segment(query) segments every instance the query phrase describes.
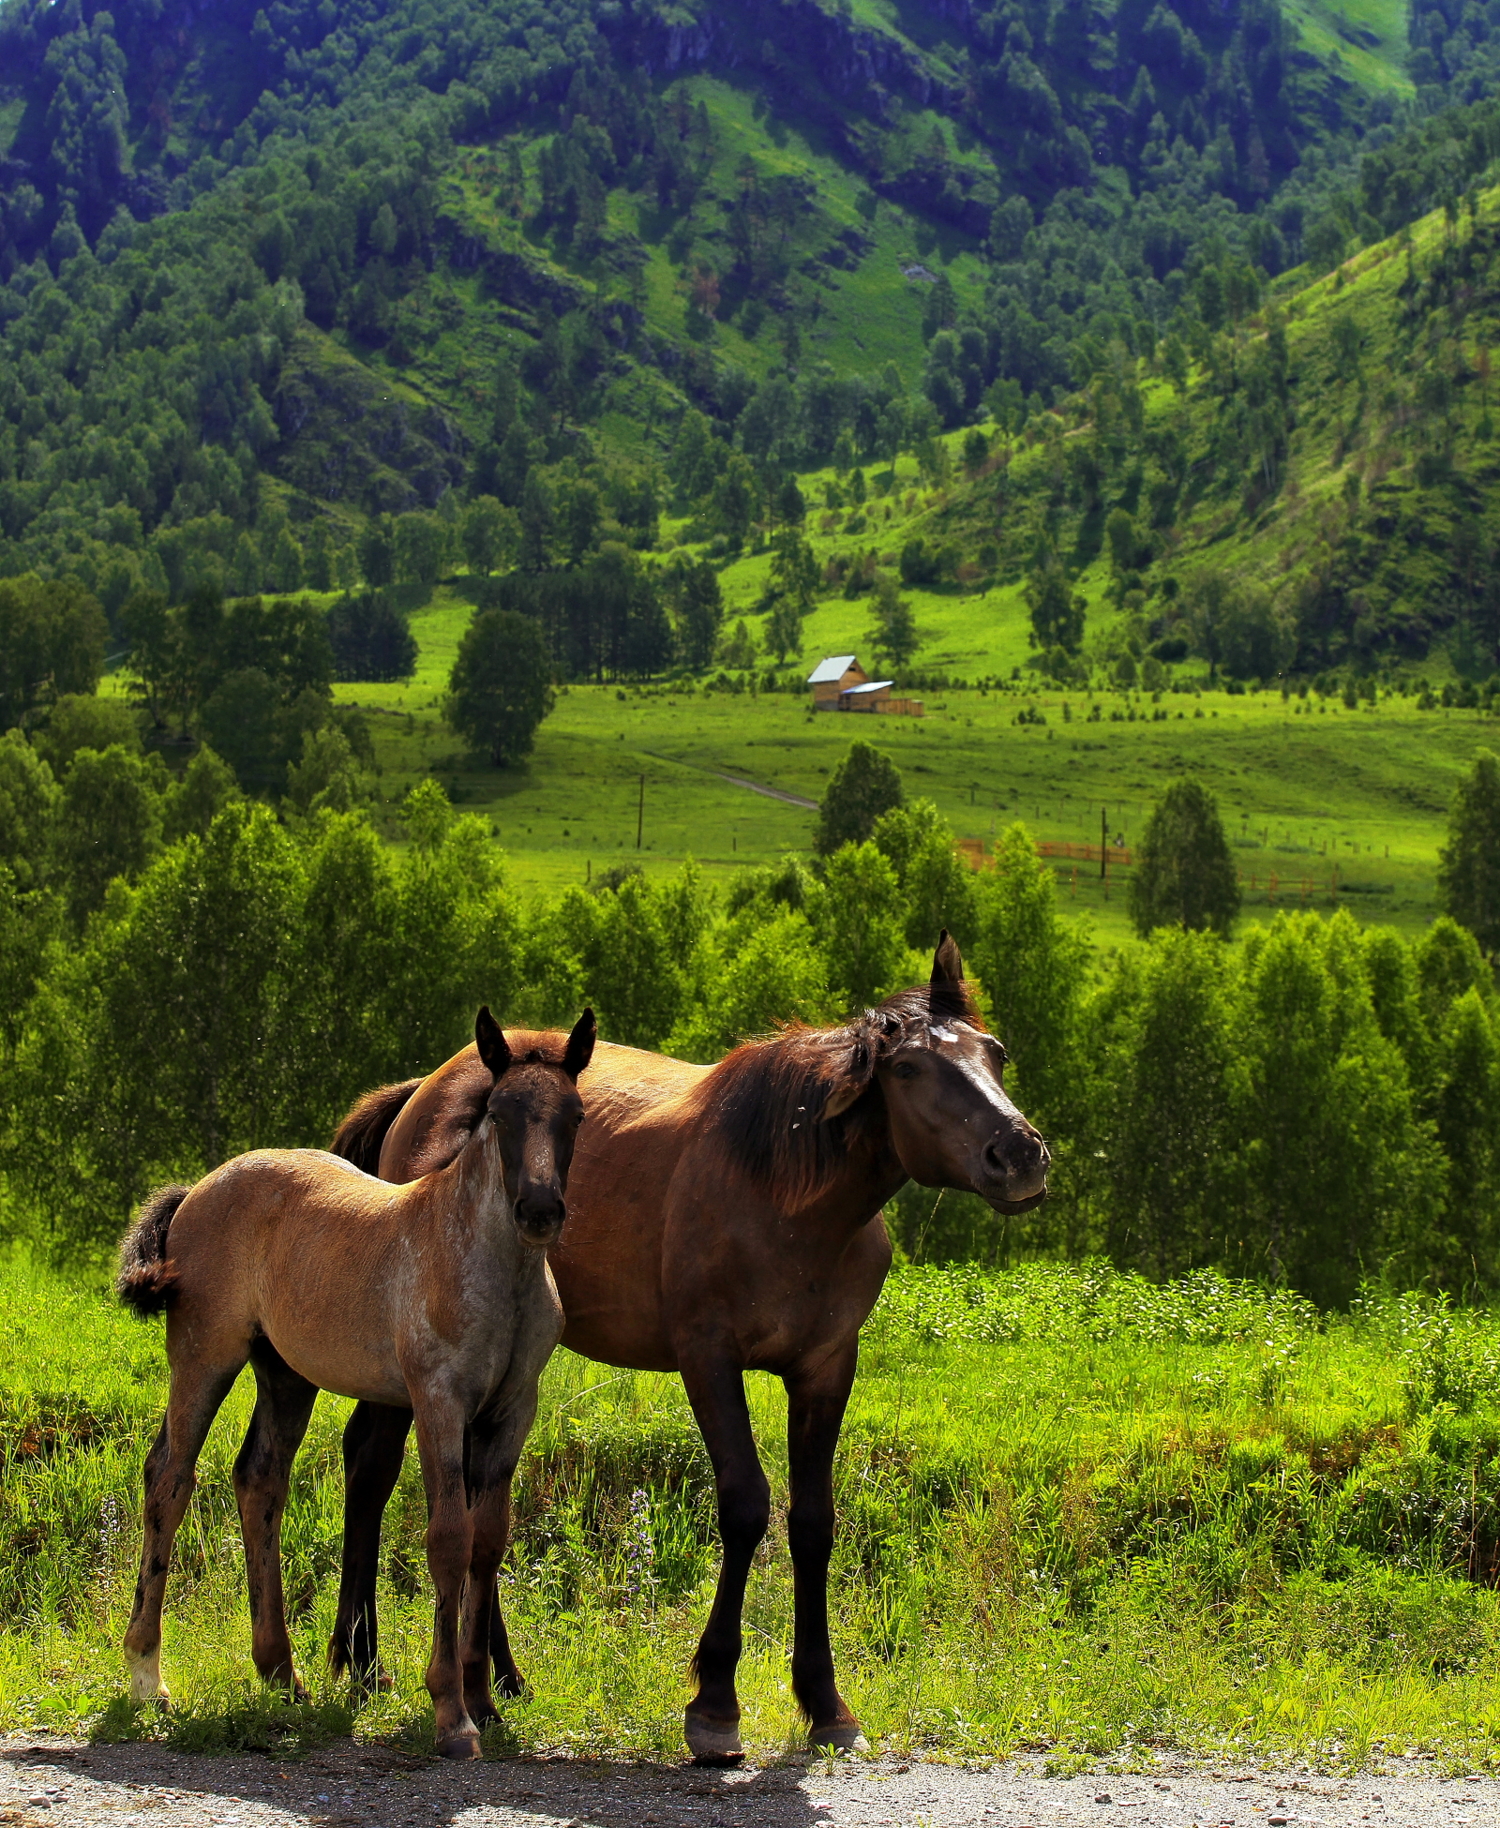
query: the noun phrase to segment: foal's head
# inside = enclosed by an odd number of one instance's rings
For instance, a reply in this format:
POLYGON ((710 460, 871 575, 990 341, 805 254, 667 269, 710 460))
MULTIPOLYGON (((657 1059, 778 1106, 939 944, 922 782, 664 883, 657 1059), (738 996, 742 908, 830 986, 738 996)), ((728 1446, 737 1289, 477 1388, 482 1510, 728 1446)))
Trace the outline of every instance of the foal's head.
POLYGON ((500 1155, 503 1182, 521 1240, 543 1250, 558 1238, 566 1215, 564 1195, 576 1137, 585 1112, 575 1084, 592 1057, 597 1033, 593 1011, 586 1008, 571 1032, 560 1059, 550 1059, 538 1047, 517 1058, 487 1005, 478 1012, 475 1034, 479 1056, 494 1078, 481 1116, 492 1124, 500 1155))
POLYGON ((907 1174, 922 1185, 973 1190, 1000 1212, 1027 1211, 1046 1197, 1050 1154, 1040 1134, 1009 1098, 1002 1083, 1007 1051, 997 1037, 986 1031, 964 982, 959 948, 944 930, 937 948, 929 986, 895 996, 851 1025, 852 1041, 845 1077, 833 1086, 822 1113, 825 1121, 849 1109, 877 1085, 888 1119, 892 1143, 907 1174))

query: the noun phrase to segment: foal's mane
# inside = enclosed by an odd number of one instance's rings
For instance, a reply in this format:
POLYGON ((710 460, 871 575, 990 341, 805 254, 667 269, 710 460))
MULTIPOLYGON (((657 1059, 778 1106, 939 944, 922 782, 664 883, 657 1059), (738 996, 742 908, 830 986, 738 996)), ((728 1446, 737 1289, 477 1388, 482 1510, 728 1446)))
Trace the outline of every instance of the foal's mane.
POLYGON ((807 1204, 824 1189, 857 1143, 879 1124, 878 1104, 866 1096, 879 1061, 913 1030, 958 1020, 983 1031, 983 1019, 967 983, 946 981, 898 992, 841 1026, 819 1029, 793 1024, 770 1037, 750 1041, 733 1050, 705 1079, 693 1095, 703 1115, 720 1134, 732 1159, 761 1191, 793 1211, 807 1204), (825 1116, 826 1107, 837 1092, 854 1093, 854 1101, 834 1116, 825 1116))

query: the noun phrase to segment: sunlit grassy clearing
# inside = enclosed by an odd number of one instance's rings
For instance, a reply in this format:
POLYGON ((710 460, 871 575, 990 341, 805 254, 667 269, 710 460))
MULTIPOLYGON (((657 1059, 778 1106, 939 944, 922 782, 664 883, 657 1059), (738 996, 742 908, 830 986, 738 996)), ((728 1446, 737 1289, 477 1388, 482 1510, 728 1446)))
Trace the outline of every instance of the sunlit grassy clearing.
MULTIPOLYGON (((1178 773, 1195 772, 1217 793, 1246 881, 1247 907, 1265 909, 1272 875, 1277 905, 1326 902, 1337 868, 1339 901, 1366 918, 1419 927, 1433 912, 1434 870, 1451 793, 1479 747, 1497 741, 1493 722, 1471 712, 1417 712, 1414 701, 1385 697, 1372 709, 1282 699, 1279 694, 1144 697, 1096 693, 1100 719, 1091 723, 1089 695, 1047 688, 1029 699, 972 690, 928 693, 924 719, 812 716, 801 695, 704 693, 688 682, 651 688, 573 685, 560 697, 525 768, 504 772, 469 766, 441 721, 439 691, 469 607, 442 593, 412 620, 423 653, 412 685, 339 687, 338 696, 371 708, 385 801, 394 803, 423 772, 436 772, 464 807, 490 815, 518 886, 550 889, 626 861, 661 869, 692 856, 714 876, 809 845, 813 815, 721 780, 730 773, 815 801, 854 736, 875 740, 899 762, 909 793, 931 796, 958 835, 987 843, 1008 821, 1022 818, 1043 840, 1098 844, 1100 807, 1108 809, 1110 835, 1135 841, 1161 788, 1178 773), (635 851, 640 776, 647 777, 643 846, 635 851), (1048 719, 1045 728, 1015 723, 1017 711, 1029 702, 1048 719)), ((1105 932, 1124 932, 1118 878, 1106 903, 1094 868, 1059 864, 1069 906, 1094 913, 1105 932)))
POLYGON ((1305 49, 1321 59, 1339 58, 1334 67, 1367 89, 1411 95, 1414 86, 1406 70, 1407 40, 1407 7, 1398 0, 1290 0, 1286 10, 1300 29, 1305 49))

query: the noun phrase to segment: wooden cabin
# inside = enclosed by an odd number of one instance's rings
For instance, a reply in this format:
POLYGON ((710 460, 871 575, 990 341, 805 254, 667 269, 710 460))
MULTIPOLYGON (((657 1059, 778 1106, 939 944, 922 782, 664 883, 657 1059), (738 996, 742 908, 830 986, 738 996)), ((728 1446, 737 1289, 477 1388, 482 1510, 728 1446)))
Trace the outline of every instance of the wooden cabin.
POLYGON ((820 710, 923 716, 924 711, 922 700, 892 696, 893 681, 870 680, 854 655, 826 657, 810 676, 808 682, 813 692, 813 709, 820 710))
POLYGON ((867 683, 868 677, 854 654, 826 657, 812 673, 807 682, 812 688, 814 710, 836 710, 840 708, 840 696, 847 689, 867 683))

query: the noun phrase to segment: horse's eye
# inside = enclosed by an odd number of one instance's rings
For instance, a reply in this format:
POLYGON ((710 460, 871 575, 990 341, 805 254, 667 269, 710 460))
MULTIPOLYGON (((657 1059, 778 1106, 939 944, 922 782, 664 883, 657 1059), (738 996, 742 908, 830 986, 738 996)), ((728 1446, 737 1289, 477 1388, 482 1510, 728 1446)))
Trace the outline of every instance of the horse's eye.
POLYGON ((904 1079, 909 1079, 916 1076, 919 1069, 915 1063, 908 1061, 904 1061, 896 1064, 893 1068, 894 1076, 904 1079))

